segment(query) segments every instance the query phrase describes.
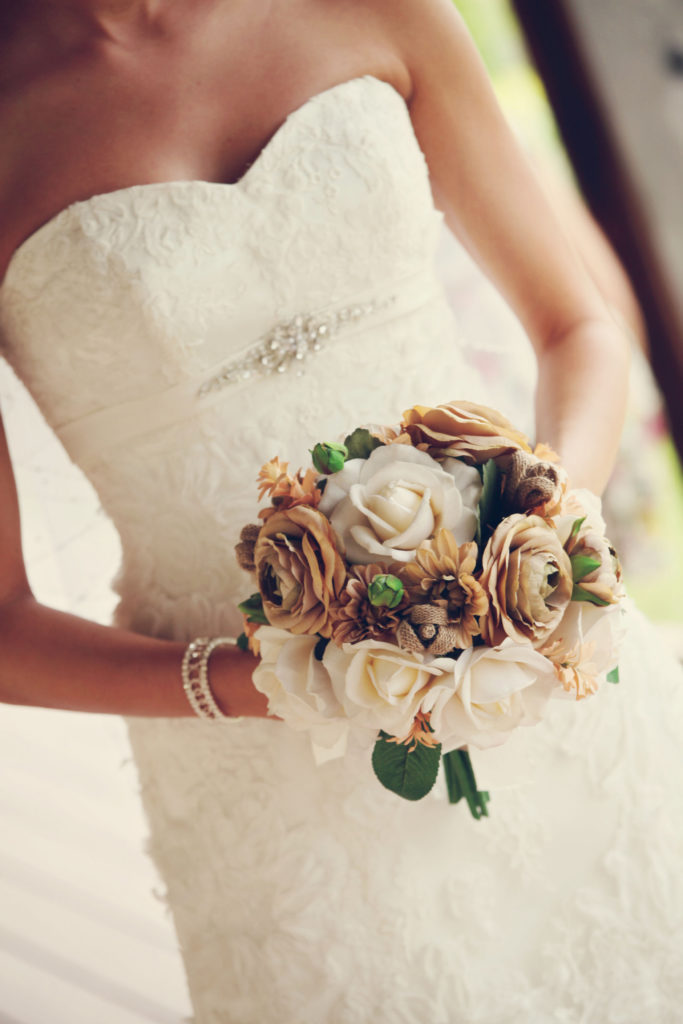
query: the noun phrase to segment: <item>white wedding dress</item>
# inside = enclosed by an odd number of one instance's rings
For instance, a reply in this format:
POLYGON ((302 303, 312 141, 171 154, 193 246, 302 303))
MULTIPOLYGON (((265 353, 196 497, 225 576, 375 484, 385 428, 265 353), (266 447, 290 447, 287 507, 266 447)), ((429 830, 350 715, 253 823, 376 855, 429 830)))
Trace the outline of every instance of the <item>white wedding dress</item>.
MULTIPOLYGON (((579 704, 560 702, 543 725, 515 734, 506 745, 475 758, 480 784, 491 788, 490 820, 475 822, 464 805, 448 806, 442 786, 418 805, 402 801, 376 783, 365 751, 316 766, 307 739, 276 721, 131 720, 129 726, 150 826, 150 850, 166 883, 198 1024, 679 1024, 683 1013, 683 694, 681 672, 660 650, 637 613, 630 612, 620 683, 579 704)), ((332 439, 363 422, 393 423, 410 404, 487 397, 465 362, 431 264, 441 217, 433 208, 426 166, 401 97, 388 84, 367 76, 332 87, 293 112, 237 185, 186 182, 140 185, 75 203, 40 228, 16 251, 0 293, 0 314, 7 356, 71 455, 91 479, 123 542, 117 622, 137 631, 175 639, 240 631, 235 604, 253 590, 250 580, 236 569, 232 550, 242 525, 256 518, 256 471, 276 453, 300 466, 316 439, 332 439), (305 340, 311 315, 315 313, 319 351, 305 340), (305 336, 298 360, 287 347, 297 332, 305 336), (280 324, 280 349, 269 346, 280 324)))

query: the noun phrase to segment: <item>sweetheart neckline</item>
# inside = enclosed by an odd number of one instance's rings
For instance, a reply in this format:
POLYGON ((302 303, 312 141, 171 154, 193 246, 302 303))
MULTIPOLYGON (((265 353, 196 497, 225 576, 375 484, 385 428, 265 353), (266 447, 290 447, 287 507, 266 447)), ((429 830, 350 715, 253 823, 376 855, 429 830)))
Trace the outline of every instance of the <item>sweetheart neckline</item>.
POLYGON ((0 281, 0 295, 13 268, 20 257, 46 232, 53 229, 76 208, 87 206, 109 198, 137 192, 197 186, 229 192, 243 188, 260 167, 270 150, 279 143, 292 123, 322 100, 329 98, 341 90, 366 80, 385 87, 405 105, 405 99, 396 87, 390 83, 372 74, 364 74, 337 83, 310 96, 288 114, 269 138, 242 175, 234 182, 219 182, 200 179, 181 179, 137 184, 101 192, 81 200, 76 200, 59 210, 35 229, 15 248, 6 266, 4 275, 0 281))

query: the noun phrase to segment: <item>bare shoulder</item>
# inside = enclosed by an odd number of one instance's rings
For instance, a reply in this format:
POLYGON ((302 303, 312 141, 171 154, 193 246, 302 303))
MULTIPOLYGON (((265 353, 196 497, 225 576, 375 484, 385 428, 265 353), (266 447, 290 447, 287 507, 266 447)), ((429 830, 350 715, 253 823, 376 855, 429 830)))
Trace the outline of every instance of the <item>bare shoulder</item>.
POLYGON ((418 25, 427 33, 447 25, 455 27, 464 24, 452 0, 346 0, 345 4, 340 5, 338 0, 326 0, 334 6, 354 6, 383 20, 386 25, 391 28, 397 37, 409 31, 413 33, 411 43, 416 45, 420 40, 413 34, 418 25))
POLYGON ((441 72, 453 66, 453 59, 462 54, 472 54, 474 49, 471 39, 463 21, 452 0, 361 0, 353 6, 358 7, 359 17, 372 18, 380 26, 389 43, 405 66, 411 81, 411 86, 416 88, 423 79, 437 80, 441 72))

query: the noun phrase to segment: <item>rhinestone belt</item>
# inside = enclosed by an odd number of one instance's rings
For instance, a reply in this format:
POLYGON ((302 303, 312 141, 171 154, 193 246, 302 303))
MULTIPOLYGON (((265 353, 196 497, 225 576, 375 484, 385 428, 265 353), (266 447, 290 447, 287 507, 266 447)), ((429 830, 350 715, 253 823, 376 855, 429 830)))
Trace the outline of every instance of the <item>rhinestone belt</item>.
POLYGON ((104 460, 112 448, 152 433, 200 413, 222 399, 222 392, 227 388, 260 377, 284 374, 290 370, 302 374, 304 361, 314 357, 332 339, 339 335, 347 336, 365 328, 416 310, 443 294, 430 267, 376 291, 374 297, 360 296, 358 301, 291 318, 276 325, 233 358, 214 367, 199 378, 189 379, 160 393, 109 406, 57 427, 56 432, 73 461, 84 467, 104 460))
MULTIPOLYGON (((320 351, 325 343, 347 325, 359 323, 371 314, 390 308, 397 302, 397 296, 393 294, 385 299, 349 306, 323 314, 299 315, 276 326, 251 347, 245 355, 225 364, 218 373, 206 380, 197 391, 199 397, 221 389, 230 384, 260 376, 286 372, 299 364, 313 353, 320 351)), ((303 370, 299 368, 296 374, 301 375, 303 370)))

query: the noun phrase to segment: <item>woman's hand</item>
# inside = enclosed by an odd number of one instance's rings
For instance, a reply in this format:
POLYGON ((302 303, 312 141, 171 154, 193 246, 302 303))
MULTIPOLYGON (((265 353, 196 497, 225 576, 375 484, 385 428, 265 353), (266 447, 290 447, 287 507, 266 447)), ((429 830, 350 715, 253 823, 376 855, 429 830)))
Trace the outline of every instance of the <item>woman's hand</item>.
POLYGON ((253 673, 260 660, 250 653, 241 651, 235 647, 218 648, 211 656, 209 666, 209 675, 211 688, 217 703, 222 712, 231 717, 268 717, 268 698, 256 689, 251 681, 253 673))

